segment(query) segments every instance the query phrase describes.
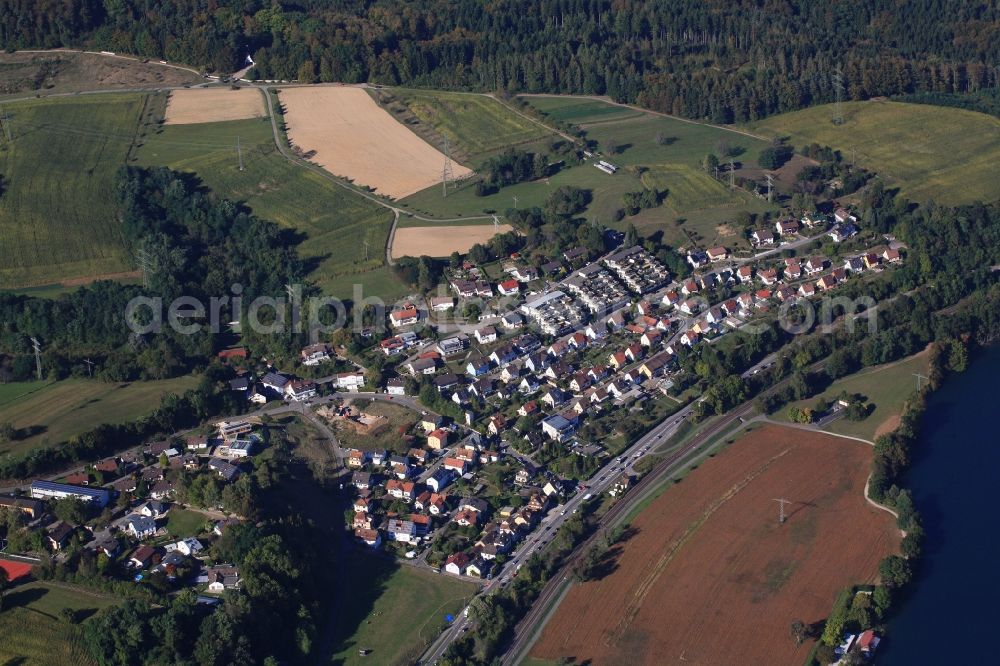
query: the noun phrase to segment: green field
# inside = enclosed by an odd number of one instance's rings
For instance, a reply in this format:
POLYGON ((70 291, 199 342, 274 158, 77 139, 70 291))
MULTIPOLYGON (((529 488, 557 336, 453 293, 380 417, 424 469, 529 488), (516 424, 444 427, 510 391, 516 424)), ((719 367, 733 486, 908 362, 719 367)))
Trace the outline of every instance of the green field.
POLYGON ((0 422, 11 422, 17 428, 39 430, 26 438, 0 446, 0 454, 8 452, 22 452, 46 444, 57 444, 82 433, 102 423, 121 423, 137 419, 158 408, 161 397, 168 392, 181 393, 197 385, 198 377, 188 376, 168 380, 126 383, 106 383, 94 380, 78 379, 67 379, 39 388, 36 383, 7 385, 0 390, 0 422), (29 389, 15 398, 13 386, 23 386, 29 389))
POLYGON ((88 665, 93 663, 86 651, 81 638, 79 626, 68 623, 60 614, 66 607, 76 611, 77 621, 81 621, 118 601, 106 595, 57 583, 31 582, 8 590, 4 597, 4 610, 0 614, 0 664, 15 664, 27 666, 47 666, 51 664, 88 665))
POLYGON ((167 514, 167 520, 166 529, 172 536, 180 539, 194 537, 204 532, 206 524, 210 519, 200 512, 173 507, 167 514))
POLYGON ((0 287, 7 288, 45 284, 130 270, 134 267, 124 255, 115 208, 114 184, 117 170, 124 165, 138 131, 146 96, 137 94, 104 94, 67 99, 17 102, 3 105, 9 117, 13 141, 0 135, 0 173, 3 177, 3 193, 0 197, 0 244, 4 249, 4 260, 0 265, 0 287))
MULTIPOLYGON (((519 115, 498 101, 484 95, 450 92, 403 89, 392 89, 391 93, 404 104, 421 123, 416 125, 410 124, 410 129, 422 135, 421 125, 430 126, 437 135, 447 137, 457 157, 464 160, 470 168, 475 168, 487 158, 509 147, 557 137, 542 126, 519 115)), ((394 104, 388 104, 389 111, 393 112, 394 104)), ((440 143, 430 140, 433 145, 440 143)))
POLYGON ((351 554, 346 588, 341 591, 345 599, 336 624, 343 634, 336 636, 334 662, 338 664, 371 664, 390 665, 414 663, 422 652, 445 625, 445 615, 459 613, 477 589, 475 585, 428 571, 400 565, 377 554, 357 552, 351 554), (359 649, 371 649, 371 653, 364 658, 359 655, 359 649))
MULTIPOLYGON (((681 164, 652 165, 640 178, 645 187, 668 192, 662 210, 675 224, 664 229, 664 240, 675 245, 681 245, 689 241, 705 246, 722 244, 732 248, 739 245, 747 245, 740 229, 727 224, 738 210, 745 210, 759 213, 768 210, 768 204, 741 190, 731 190, 701 169, 681 164)), ((655 223, 656 210, 641 213, 636 225, 639 230, 648 229, 650 218, 655 223)))
POLYGON ((4 600, 4 609, 25 608, 59 620, 62 609, 70 608, 84 616, 88 616, 117 603, 116 599, 101 593, 58 583, 32 582, 10 589, 6 594, 4 600))
POLYGON ((751 126, 752 131, 770 136, 788 136, 794 146, 814 142, 840 149, 849 159, 855 149, 858 163, 877 172, 900 189, 903 195, 917 201, 933 200, 940 204, 953 205, 975 201, 992 201, 1000 197, 994 166, 1000 156, 1000 119, 983 114, 959 109, 884 101, 844 103, 844 123, 840 126, 832 124, 832 106, 826 105, 772 117, 751 126))
POLYGON ((603 224, 623 228, 630 223, 646 235, 662 232, 667 243, 682 244, 692 239, 680 226, 685 225, 706 243, 716 239, 734 243, 739 239, 718 229, 732 220, 738 210, 761 212, 772 208, 767 203, 739 193, 731 194, 700 171, 700 164, 707 153, 715 152, 718 141, 723 138, 739 155, 735 158, 747 166, 756 166, 757 157, 766 144, 762 140, 726 129, 639 111, 588 98, 548 96, 522 98, 554 119, 572 122, 593 121, 580 127, 601 146, 616 142, 619 152, 605 158, 623 168, 611 176, 595 168, 591 161, 578 165, 568 165, 549 178, 503 188, 497 193, 483 197, 476 196, 474 186, 467 184, 451 191, 445 199, 439 188, 430 188, 405 199, 403 203, 418 212, 442 216, 472 216, 511 208, 516 195, 518 207, 541 206, 552 191, 564 185, 591 189, 593 201, 583 216, 603 224), (612 214, 622 206, 622 194, 644 188, 644 182, 629 166, 649 167, 645 183, 662 179, 669 189, 677 189, 675 201, 668 195, 665 206, 640 212, 637 216, 612 224, 612 214), (657 143, 657 135, 666 140, 657 143))
POLYGON ((611 104, 599 100, 568 96, 542 96, 528 95, 523 98, 549 118, 555 121, 578 125, 588 123, 642 116, 642 112, 611 104))
POLYGON ((257 215, 301 234, 298 250, 311 266, 311 277, 326 293, 341 297, 349 296, 355 282, 381 284, 391 292, 402 288, 384 275, 372 281, 367 274, 384 266, 384 250, 392 218, 391 212, 331 182, 316 171, 287 162, 276 150, 269 121, 264 118, 238 121, 184 125, 166 125, 147 135, 138 153, 139 163, 146 165, 161 165, 194 173, 217 195, 244 203, 257 215), (243 154, 244 170, 240 172, 236 150, 237 137, 243 154))
POLYGON ((23 608, 14 608, 0 613, 0 663, 21 666, 50 666, 54 664, 69 666, 88 666, 94 663, 90 658, 79 634, 79 628, 62 620, 53 619, 45 615, 23 608))
POLYGON ((916 373, 927 374, 927 353, 920 353, 897 362, 867 368, 834 382, 819 396, 791 403, 777 412, 773 417, 777 420, 789 422, 788 413, 791 407, 807 408, 813 406, 821 397, 834 402, 843 390, 861 395, 876 408, 864 421, 854 422, 841 417, 824 428, 833 433, 863 438, 872 442, 878 434, 893 429, 895 418, 902 413, 905 402, 913 393, 916 388, 916 373))

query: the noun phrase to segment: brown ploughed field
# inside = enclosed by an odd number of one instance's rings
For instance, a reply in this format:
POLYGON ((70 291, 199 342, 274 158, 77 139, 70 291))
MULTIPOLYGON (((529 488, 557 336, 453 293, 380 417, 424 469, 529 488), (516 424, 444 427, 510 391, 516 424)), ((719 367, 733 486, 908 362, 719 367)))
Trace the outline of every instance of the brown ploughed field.
POLYGON ((419 227, 405 227, 397 229, 393 242, 392 255, 395 259, 404 256, 420 257, 424 255, 432 257, 445 257, 456 251, 462 253, 468 252, 476 243, 485 244, 495 235, 512 231, 511 225, 502 224, 495 227, 491 225, 450 225, 419 227))
POLYGON ((779 426, 766 426, 749 433, 662 494, 632 522, 633 535, 620 546, 610 572, 599 580, 574 585, 562 602, 532 650, 531 657, 548 660, 570 657, 595 664, 758 664, 800 666, 809 654, 811 642, 797 647, 789 631, 792 621, 817 622, 827 617, 838 591, 851 584, 876 583, 878 560, 898 549, 899 535, 891 515, 867 503, 862 495, 873 450, 861 442, 779 426), (786 523, 779 525, 777 497, 788 499, 786 523))

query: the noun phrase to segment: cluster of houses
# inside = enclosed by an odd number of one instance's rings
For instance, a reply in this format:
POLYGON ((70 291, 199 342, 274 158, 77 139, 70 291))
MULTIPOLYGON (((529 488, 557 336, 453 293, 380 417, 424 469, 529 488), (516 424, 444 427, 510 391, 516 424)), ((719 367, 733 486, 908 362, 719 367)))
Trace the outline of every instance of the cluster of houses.
POLYGON ((436 531, 450 524, 475 534, 468 547, 446 554, 441 568, 450 573, 483 578, 490 576, 497 559, 506 556, 526 534, 535 528, 561 492, 557 484, 548 480, 540 487, 531 485, 536 478, 548 479, 529 463, 522 464, 513 478, 523 500, 519 507, 494 507, 476 494, 450 493, 449 489, 460 479, 467 481, 465 487, 482 488, 478 475, 486 466, 503 461, 504 453, 486 447, 487 439, 474 432, 464 439, 452 443, 457 429, 446 425, 440 417, 426 415, 418 426, 426 436, 425 447, 410 449, 405 455, 376 451, 350 450, 346 465, 355 470, 350 479, 356 495, 352 505, 353 515, 348 525, 359 544, 376 549, 387 543, 398 544, 412 556, 415 548, 433 541, 436 531))
MULTIPOLYGON (((138 582, 160 572, 168 579, 215 593, 239 587, 239 571, 230 564, 211 564, 203 535, 170 535, 165 527, 172 511, 176 475, 180 470, 210 474, 224 484, 237 480, 243 471, 244 461, 262 449, 265 438, 253 421, 220 421, 212 435, 189 435, 183 440, 151 442, 141 449, 103 460, 82 471, 69 474, 61 481, 36 480, 31 483, 27 496, 0 496, 0 507, 24 512, 30 521, 29 528, 43 530, 49 550, 58 555, 75 538, 85 548, 109 557, 138 582), (127 501, 116 504, 108 523, 101 525, 74 525, 52 518, 48 502, 72 499, 93 507, 92 513, 110 506, 113 498, 125 494, 127 501)), ((233 518, 215 522, 208 539, 220 536, 225 529, 240 520, 233 518)))

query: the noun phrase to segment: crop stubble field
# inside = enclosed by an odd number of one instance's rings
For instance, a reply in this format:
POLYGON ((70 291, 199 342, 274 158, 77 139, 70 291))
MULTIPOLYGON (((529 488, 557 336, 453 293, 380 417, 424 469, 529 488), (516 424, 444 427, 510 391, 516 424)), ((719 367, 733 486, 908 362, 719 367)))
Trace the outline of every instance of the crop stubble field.
POLYGON ((797 646, 788 633, 792 621, 816 622, 826 617, 838 591, 848 585, 876 582, 878 560, 898 548, 899 536, 890 515, 866 503, 863 494, 872 448, 859 442, 777 426, 767 426, 746 434, 720 455, 707 461, 674 487, 669 488, 630 524, 636 533, 621 546, 613 571, 602 579, 576 585, 569 591, 533 648, 532 657, 549 660, 571 657, 596 664, 658 664, 677 661, 694 664, 743 663, 800 666, 812 645, 797 646), (786 524, 778 526, 776 497, 791 499, 786 524))
MULTIPOLYGON (((374 101, 363 88, 322 86, 318 87, 290 87, 282 89, 279 94, 283 106, 289 141, 313 161, 331 173, 351 180, 359 185, 372 187, 377 193, 396 199, 402 198, 440 182, 444 160, 443 154, 400 123, 374 101)), ((454 178, 463 178, 472 172, 466 167, 454 162, 452 168, 454 178)))
POLYGON ((265 109, 261 91, 254 88, 191 88, 171 91, 164 116, 164 123, 168 125, 216 122, 246 119, 265 116, 265 109))
POLYGON ((419 257, 424 255, 432 257, 445 257, 456 251, 464 254, 476 243, 486 243, 495 235, 512 231, 512 226, 503 223, 495 228, 493 224, 471 224, 469 225, 456 225, 401 227, 395 233, 392 252, 394 258, 405 256, 419 257))

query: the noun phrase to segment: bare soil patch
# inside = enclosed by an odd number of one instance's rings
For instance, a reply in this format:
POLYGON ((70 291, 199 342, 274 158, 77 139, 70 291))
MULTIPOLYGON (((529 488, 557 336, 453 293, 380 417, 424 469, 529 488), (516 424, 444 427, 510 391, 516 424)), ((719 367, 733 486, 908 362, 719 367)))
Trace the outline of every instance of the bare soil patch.
POLYGON ((512 231, 511 225, 502 224, 497 227, 490 225, 403 227, 396 230, 392 247, 392 256, 396 258, 407 256, 417 257, 425 255, 432 257, 443 257, 455 252, 466 253, 474 244, 487 242, 495 235, 512 231))
POLYGON ((881 423, 875 430, 874 435, 876 439, 881 436, 892 432, 896 430, 900 424, 901 416, 897 414, 892 416, 891 416, 881 423))
POLYGON ((819 622, 827 616, 838 591, 849 585, 876 582, 878 560, 897 549, 900 537, 889 515, 866 503, 863 494, 872 448, 859 442, 777 426, 768 426, 749 433, 660 496, 631 524, 635 534, 624 544, 608 576, 572 587, 531 652, 534 657, 551 660, 567 657, 595 664, 660 664, 679 661, 691 664, 761 664, 798 666, 804 662, 813 645, 796 646, 789 632, 792 621, 819 622), (779 526, 777 498, 790 499, 787 522, 779 526))
POLYGON ((13 53, 0 53, 0 95, 16 94, 28 92, 51 93, 101 89, 126 89, 134 87, 170 87, 203 82, 195 72, 154 62, 144 63, 138 60, 93 54, 54 50, 42 53, 17 52, 13 53))
MULTIPOLYGON (((289 87, 280 91, 288 136, 291 143, 311 160, 333 174, 372 188, 378 193, 397 199, 403 198, 440 182, 444 163, 444 155, 399 122, 383 109, 361 88, 337 86, 289 87)), ((453 177, 460 179, 473 173, 467 167, 452 162, 453 177)))
POLYGON ((238 120, 265 116, 264 103, 261 92, 254 88, 194 88, 171 91, 164 119, 164 124, 191 124, 238 120))

